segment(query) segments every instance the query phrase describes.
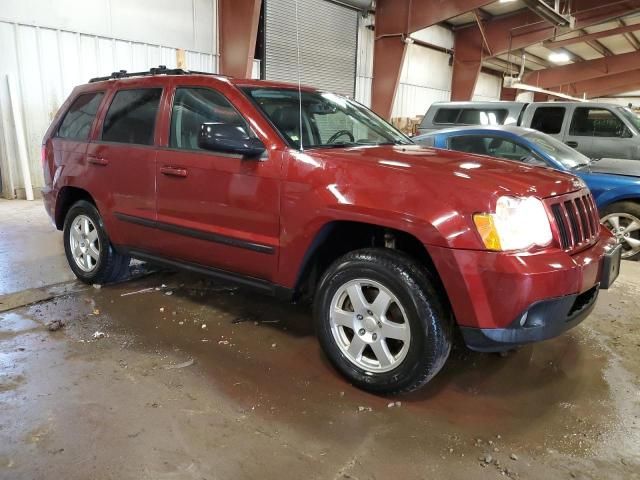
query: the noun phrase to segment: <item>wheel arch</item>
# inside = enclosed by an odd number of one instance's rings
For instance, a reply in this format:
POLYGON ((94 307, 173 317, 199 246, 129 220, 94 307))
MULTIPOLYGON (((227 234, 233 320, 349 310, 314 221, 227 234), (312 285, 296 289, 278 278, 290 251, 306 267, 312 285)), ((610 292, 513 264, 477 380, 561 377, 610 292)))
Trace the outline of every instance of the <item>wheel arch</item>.
POLYGON ((343 220, 334 220, 326 223, 320 228, 304 254, 297 276, 293 291, 294 298, 312 298, 316 287, 321 276, 334 261, 349 252, 363 248, 372 247, 382 247, 401 251, 408 254, 419 261, 431 275, 444 301, 448 304, 449 300, 438 272, 426 246, 414 235, 404 230, 362 222, 343 220))
POLYGON ((87 201, 97 207, 95 200, 87 190, 73 186, 65 186, 60 189, 56 200, 55 219, 56 228, 59 230, 63 229, 66 216, 70 208, 78 201, 83 200, 87 201))

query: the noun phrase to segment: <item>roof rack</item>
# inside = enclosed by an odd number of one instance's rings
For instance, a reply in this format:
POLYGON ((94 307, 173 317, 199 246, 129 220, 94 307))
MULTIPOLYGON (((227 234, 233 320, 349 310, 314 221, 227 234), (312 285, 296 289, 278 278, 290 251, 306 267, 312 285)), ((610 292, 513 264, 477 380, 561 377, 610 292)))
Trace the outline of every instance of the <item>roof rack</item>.
POLYGON ((133 72, 129 73, 125 70, 120 70, 108 76, 91 78, 88 83, 92 83, 116 79, 144 76, 165 75, 187 75, 192 74, 217 76, 226 77, 225 75, 222 75, 206 72, 181 69, 182 68, 169 69, 164 65, 160 65, 157 67, 152 68, 148 71, 140 72, 133 72))

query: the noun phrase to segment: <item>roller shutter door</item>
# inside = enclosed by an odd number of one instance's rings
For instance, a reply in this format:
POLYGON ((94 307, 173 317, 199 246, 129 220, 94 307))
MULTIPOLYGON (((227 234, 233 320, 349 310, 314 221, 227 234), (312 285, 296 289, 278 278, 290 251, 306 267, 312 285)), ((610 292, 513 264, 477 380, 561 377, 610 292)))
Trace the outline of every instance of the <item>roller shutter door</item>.
MULTIPOLYGON (((302 84, 328 90, 350 96, 354 96, 357 41, 358 13, 354 10, 323 0, 299 0, 299 20, 300 54, 301 71, 300 75, 302 84)), ((297 83, 298 79, 297 64, 295 0, 265 0, 265 74, 267 80, 297 83)))

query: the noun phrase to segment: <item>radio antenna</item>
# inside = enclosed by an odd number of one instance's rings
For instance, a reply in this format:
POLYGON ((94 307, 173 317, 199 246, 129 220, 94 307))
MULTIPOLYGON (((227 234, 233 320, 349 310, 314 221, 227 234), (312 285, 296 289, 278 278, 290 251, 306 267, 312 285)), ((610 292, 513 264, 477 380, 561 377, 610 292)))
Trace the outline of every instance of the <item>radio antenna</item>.
POLYGON ((301 84, 301 68, 300 49, 299 26, 299 4, 298 0, 295 0, 295 10, 296 32, 297 63, 298 90, 299 116, 299 139, 300 151, 304 152, 303 139, 303 134, 302 107, 301 84))

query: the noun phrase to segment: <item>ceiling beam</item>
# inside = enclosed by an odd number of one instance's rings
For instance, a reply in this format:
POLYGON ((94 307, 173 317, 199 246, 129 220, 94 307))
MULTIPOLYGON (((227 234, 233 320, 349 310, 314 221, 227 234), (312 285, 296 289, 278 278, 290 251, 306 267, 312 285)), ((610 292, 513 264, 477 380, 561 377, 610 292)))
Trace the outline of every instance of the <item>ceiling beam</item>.
MULTIPOLYGON (((597 39, 592 39, 590 40, 585 40, 585 43, 601 55, 604 56, 612 56, 614 52, 612 52, 597 39)), ((580 29, 579 32, 583 33, 587 33, 585 29, 580 29)))
POLYGON ((540 70, 528 73, 523 76, 522 82, 543 88, 557 87, 562 85, 566 85, 580 81, 603 77, 634 70, 638 67, 640 60, 640 51, 600 58, 572 64, 554 67, 550 69, 540 70))
POLYGON ((553 49, 579 43, 587 42, 616 35, 640 30, 640 24, 626 25, 620 20, 617 21, 623 25, 620 27, 590 34, 583 29, 579 30, 581 35, 566 39, 554 40, 548 40, 542 43, 546 48, 553 49))
POLYGON ((392 35, 407 35, 465 13, 481 8, 494 2, 494 0, 378 0, 376 7, 376 37, 392 35), (381 17, 385 18, 380 22, 381 17))
MULTIPOLYGON (((634 50, 640 50, 640 43, 632 31, 624 33, 624 37, 634 50)), ((628 27, 623 19, 618 19, 617 22, 620 27, 628 27)), ((632 26, 640 28, 640 24, 632 25, 632 26)))
POLYGON ((579 81, 564 85, 560 88, 555 88, 554 90, 569 94, 578 97, 582 97, 586 95, 589 98, 600 96, 605 93, 628 91, 636 89, 640 89, 640 68, 636 65, 635 69, 626 72, 608 75, 587 80, 579 81))

